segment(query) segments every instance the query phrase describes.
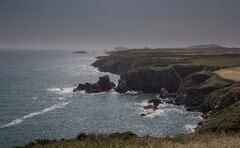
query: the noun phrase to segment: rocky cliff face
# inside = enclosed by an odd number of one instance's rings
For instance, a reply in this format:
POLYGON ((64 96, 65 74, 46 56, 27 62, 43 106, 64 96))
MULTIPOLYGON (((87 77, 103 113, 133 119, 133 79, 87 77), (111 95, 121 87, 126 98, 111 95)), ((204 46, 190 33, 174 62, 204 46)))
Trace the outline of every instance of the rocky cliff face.
POLYGON ((128 90, 141 91, 147 93, 160 93, 161 88, 164 88, 171 93, 175 92, 179 89, 179 84, 183 81, 185 77, 191 74, 196 72, 205 70, 216 69, 217 67, 196 66, 190 65, 168 65, 170 66, 160 67, 148 67, 137 69, 130 71, 125 74, 121 75, 118 86, 116 90, 121 93, 121 92, 125 92, 128 90))
POLYGON ((186 61, 181 59, 173 59, 158 57, 146 57, 136 56, 138 57, 130 56, 122 56, 116 55, 118 56, 112 55, 108 56, 98 57, 98 60, 94 62, 91 66, 93 66, 99 68, 99 70, 105 72, 109 72, 120 75, 123 74, 124 74, 131 70, 143 67, 150 66, 165 66, 171 64, 182 63, 186 63, 186 61))
POLYGON ((215 74, 207 72, 197 72, 199 73, 192 74, 185 78, 183 82, 180 85, 175 99, 175 103, 178 104, 185 105, 188 109, 189 110, 197 110, 206 113, 210 111, 215 111, 220 110, 230 105, 231 105, 237 101, 240 100, 239 96, 240 94, 240 89, 239 85, 234 82, 227 80, 223 79, 215 74))

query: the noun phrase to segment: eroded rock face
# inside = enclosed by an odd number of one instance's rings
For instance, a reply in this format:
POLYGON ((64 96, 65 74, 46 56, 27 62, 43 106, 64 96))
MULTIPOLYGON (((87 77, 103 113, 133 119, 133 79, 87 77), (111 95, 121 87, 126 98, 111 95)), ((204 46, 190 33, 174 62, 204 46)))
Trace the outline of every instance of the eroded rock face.
POLYGON ((177 96, 174 101, 176 104, 181 105, 185 105, 189 111, 200 111, 206 113, 210 111, 214 111, 216 108, 217 102, 212 99, 209 98, 210 94, 214 92, 229 86, 233 84, 232 83, 228 81, 223 79, 216 75, 212 73, 206 72, 198 72, 200 73, 196 73, 189 76, 184 79, 183 83, 180 84, 177 94, 177 96))
POLYGON ((240 84, 232 84, 232 85, 225 87, 215 91, 210 94, 209 94, 208 98, 213 102, 215 102, 216 106, 215 107, 216 110, 221 110, 233 104, 238 101, 240 101, 240 84))
POLYGON ((108 91, 114 88, 115 86, 116 85, 112 82, 110 80, 108 75, 103 75, 105 76, 99 77, 99 80, 95 83, 92 84, 88 83, 83 84, 79 84, 78 87, 73 89, 73 93, 74 92, 85 90, 86 93, 95 93, 99 92, 108 91))
POLYGON ((149 104, 143 107, 145 111, 146 110, 153 110, 153 112, 142 113, 140 116, 145 116, 152 113, 158 109, 159 104, 160 104, 163 102, 159 99, 151 99, 146 102, 149 104))
MULTIPOLYGON (((219 67, 214 67, 190 65, 168 65, 170 66, 152 67, 148 67, 137 69, 132 70, 122 75, 121 75, 116 91, 120 93, 124 93, 128 90, 133 91, 141 91, 144 93, 160 93, 162 94, 164 98, 170 97, 171 92, 172 93, 177 92, 180 83, 182 83, 185 78, 191 74, 201 71, 205 71, 203 70, 209 71, 217 69, 219 67), (162 87, 164 90, 161 91, 162 87), (169 94, 167 92, 168 90, 169 94)), ((201 76, 200 78, 194 78, 197 80, 193 80, 195 84, 196 82, 195 81, 201 81, 201 79, 205 79, 205 78, 201 76)))
POLYGON ((162 98, 169 98, 173 96, 168 92, 168 90, 164 88, 163 88, 161 88, 159 97, 162 98))
POLYGON ((143 69, 129 72, 121 76, 117 89, 118 90, 122 90, 118 92, 121 92, 123 89, 125 93, 126 90, 135 91, 141 91, 144 93, 159 93, 161 88, 163 87, 168 89, 169 91, 174 92, 177 90, 180 80, 179 79, 171 69, 167 68, 163 68, 158 70, 152 69, 143 69))
POLYGON ((126 81, 122 79, 120 79, 118 83, 118 85, 116 89, 115 90, 116 92, 121 93, 126 93, 128 90, 128 88, 126 84, 126 81))

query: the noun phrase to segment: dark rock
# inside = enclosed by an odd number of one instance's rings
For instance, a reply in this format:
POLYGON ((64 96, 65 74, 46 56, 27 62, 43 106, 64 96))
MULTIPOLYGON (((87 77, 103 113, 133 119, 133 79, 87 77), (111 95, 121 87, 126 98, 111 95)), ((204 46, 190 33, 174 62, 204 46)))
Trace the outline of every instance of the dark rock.
POLYGON ((170 98, 171 96, 171 95, 168 91, 167 89, 163 88, 161 88, 159 97, 162 98, 170 98))
POLYGON ((116 89, 114 90, 117 91, 119 93, 126 93, 128 91, 128 87, 126 86, 126 82, 122 79, 120 79, 118 83, 118 85, 116 89))
POLYGON ((82 91, 80 90, 85 90, 86 93, 95 93, 99 92, 108 91, 115 87, 115 84, 112 82, 110 80, 108 75, 106 75, 98 78, 100 79, 95 83, 92 84, 88 83, 83 84, 79 84, 78 87, 73 89, 73 92, 82 91))
POLYGON ((81 140, 88 138, 86 137, 88 136, 84 133, 80 133, 77 137, 76 139, 81 140))
MULTIPOLYGON (((166 66, 156 67, 152 66, 136 69, 129 71, 121 76, 116 90, 121 93, 123 93, 127 91, 128 90, 136 91, 140 91, 144 93, 160 93, 161 88, 164 88, 163 92, 161 92, 161 94, 164 98, 167 97, 171 97, 170 93, 175 93, 178 89, 180 84, 183 82, 184 78, 193 73, 206 69, 206 66, 183 65, 182 65, 169 65, 171 66, 166 66)), ((193 78, 193 82, 195 83, 199 83, 199 81, 204 81, 205 77, 200 76, 200 77, 193 78)))
POLYGON ((148 105, 143 107, 145 108, 143 109, 151 109, 156 110, 157 108, 157 106, 153 105, 148 105))
POLYGON ((152 103, 154 107, 158 107, 157 106, 163 102, 159 99, 152 99, 148 100, 148 103, 152 103))

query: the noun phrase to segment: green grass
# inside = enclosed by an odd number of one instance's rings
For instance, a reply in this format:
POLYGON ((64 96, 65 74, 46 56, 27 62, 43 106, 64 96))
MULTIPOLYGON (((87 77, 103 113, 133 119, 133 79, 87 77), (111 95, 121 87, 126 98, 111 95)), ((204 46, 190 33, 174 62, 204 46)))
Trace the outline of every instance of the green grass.
POLYGON ((227 66, 228 67, 232 66, 236 66, 240 65, 240 56, 212 56, 210 57, 204 57, 191 59, 191 61, 193 64, 200 65, 218 66, 223 66, 223 67, 227 66))
POLYGON ((238 102, 228 107, 223 110, 216 113, 212 115, 211 116, 206 123, 203 124, 198 130, 199 132, 210 131, 215 131, 213 132, 220 131, 232 131, 239 132, 240 130, 240 112, 239 114, 240 108, 240 101, 238 101, 238 102))

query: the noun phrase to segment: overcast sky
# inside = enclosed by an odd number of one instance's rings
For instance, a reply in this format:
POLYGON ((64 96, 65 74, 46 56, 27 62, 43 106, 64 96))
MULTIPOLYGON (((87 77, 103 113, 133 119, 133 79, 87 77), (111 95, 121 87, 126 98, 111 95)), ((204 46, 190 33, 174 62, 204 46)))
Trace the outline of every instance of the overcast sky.
POLYGON ((219 44, 225 46, 240 46, 240 0, 0 0, 0 48, 50 48, 73 49, 105 49, 113 48, 117 46, 134 47, 179 47, 197 44, 210 43, 219 44))

